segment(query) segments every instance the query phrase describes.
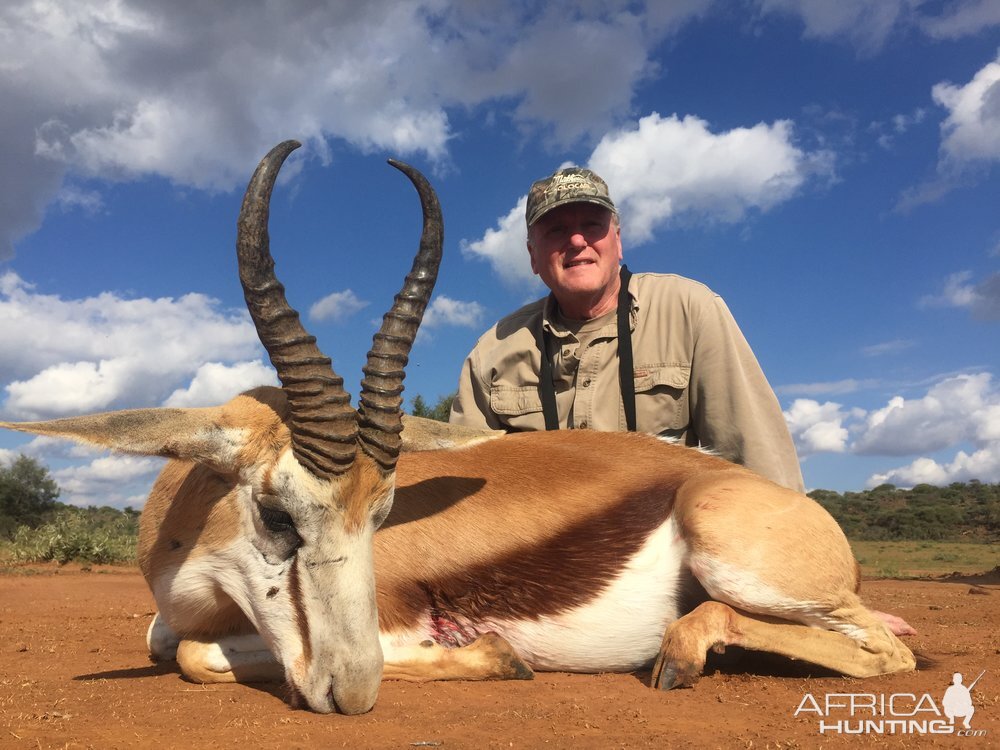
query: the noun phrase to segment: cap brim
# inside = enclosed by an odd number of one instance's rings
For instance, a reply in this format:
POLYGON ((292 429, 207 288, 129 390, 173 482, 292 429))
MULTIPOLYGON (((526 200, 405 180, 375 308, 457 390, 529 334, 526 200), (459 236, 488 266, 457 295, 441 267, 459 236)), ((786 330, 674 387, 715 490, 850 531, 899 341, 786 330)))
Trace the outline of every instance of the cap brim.
POLYGON ((617 214, 617 210, 613 203, 609 200, 598 196, 575 196, 562 199, 554 202, 538 212, 526 222, 528 229, 542 217, 554 209, 567 204, 576 203, 588 203, 601 206, 611 211, 612 213, 617 214))

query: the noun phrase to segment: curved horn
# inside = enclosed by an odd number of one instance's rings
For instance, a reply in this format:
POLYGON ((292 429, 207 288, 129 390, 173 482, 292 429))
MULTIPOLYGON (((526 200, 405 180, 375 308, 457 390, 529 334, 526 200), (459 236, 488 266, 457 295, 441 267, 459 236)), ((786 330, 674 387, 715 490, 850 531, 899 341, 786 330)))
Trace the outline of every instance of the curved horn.
POLYGON ((419 194, 423 213, 423 229, 419 249, 409 273, 389 312, 384 316, 381 329, 375 334, 365 367, 358 413, 361 447, 388 473, 394 469, 401 448, 402 384, 409 353, 433 289, 442 255, 443 227, 440 205, 434 190, 421 173, 409 165, 390 159, 390 164, 406 174, 419 194))
POLYGON ((290 404, 293 453, 301 465, 318 477, 325 478, 348 471, 356 456, 357 414, 350 404, 350 397, 343 387, 343 380, 332 370, 331 361, 317 348, 315 337, 309 335, 300 323, 298 314, 287 302, 283 286, 275 277, 273 260, 269 248, 268 220, 270 196, 282 163, 301 144, 290 139, 273 148, 261 161, 248 184, 238 221, 237 252, 240 276, 248 308, 260 338, 277 372, 290 404))

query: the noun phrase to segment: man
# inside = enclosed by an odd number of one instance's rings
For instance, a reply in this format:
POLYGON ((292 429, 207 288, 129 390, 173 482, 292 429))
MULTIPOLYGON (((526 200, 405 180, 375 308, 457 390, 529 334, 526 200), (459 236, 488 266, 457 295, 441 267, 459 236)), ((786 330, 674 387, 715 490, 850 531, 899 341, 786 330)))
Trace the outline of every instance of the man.
POLYGON ((452 423, 512 431, 570 428, 613 431, 629 429, 671 437, 688 445, 705 447, 780 484, 801 491, 804 485, 796 454, 777 401, 752 352, 722 299, 702 284, 674 275, 629 273, 623 266, 618 214, 605 182, 591 170, 567 167, 531 185, 526 214, 530 266, 552 293, 502 319, 480 339, 464 364, 450 419, 452 423))

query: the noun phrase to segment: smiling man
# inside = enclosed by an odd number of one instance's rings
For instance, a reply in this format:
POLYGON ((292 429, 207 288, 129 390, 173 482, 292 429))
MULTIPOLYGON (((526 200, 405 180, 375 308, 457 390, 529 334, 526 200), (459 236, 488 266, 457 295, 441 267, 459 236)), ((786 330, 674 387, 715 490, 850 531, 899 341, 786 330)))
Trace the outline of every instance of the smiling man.
POLYGON ((792 489, 803 490, 801 471, 780 407, 750 348, 722 299, 702 284, 674 275, 630 272, 623 265, 619 218, 605 182, 594 172, 576 167, 563 169, 531 185, 526 212, 531 267, 552 293, 508 315, 482 336, 464 364, 450 419, 452 423, 512 431, 555 429, 635 430, 673 438, 690 446, 702 446, 792 489))

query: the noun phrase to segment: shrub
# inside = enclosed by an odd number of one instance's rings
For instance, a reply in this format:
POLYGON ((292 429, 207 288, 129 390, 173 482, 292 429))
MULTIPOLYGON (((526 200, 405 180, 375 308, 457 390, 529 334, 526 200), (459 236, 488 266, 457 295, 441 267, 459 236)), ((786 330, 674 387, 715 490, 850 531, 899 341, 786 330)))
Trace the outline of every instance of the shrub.
POLYGON ((99 514, 65 506, 57 512, 51 520, 35 528, 24 526, 18 528, 10 546, 10 556, 16 562, 43 562, 54 561, 62 564, 73 561, 97 564, 132 563, 136 560, 137 515, 133 513, 118 513, 109 519, 106 514, 99 514))

